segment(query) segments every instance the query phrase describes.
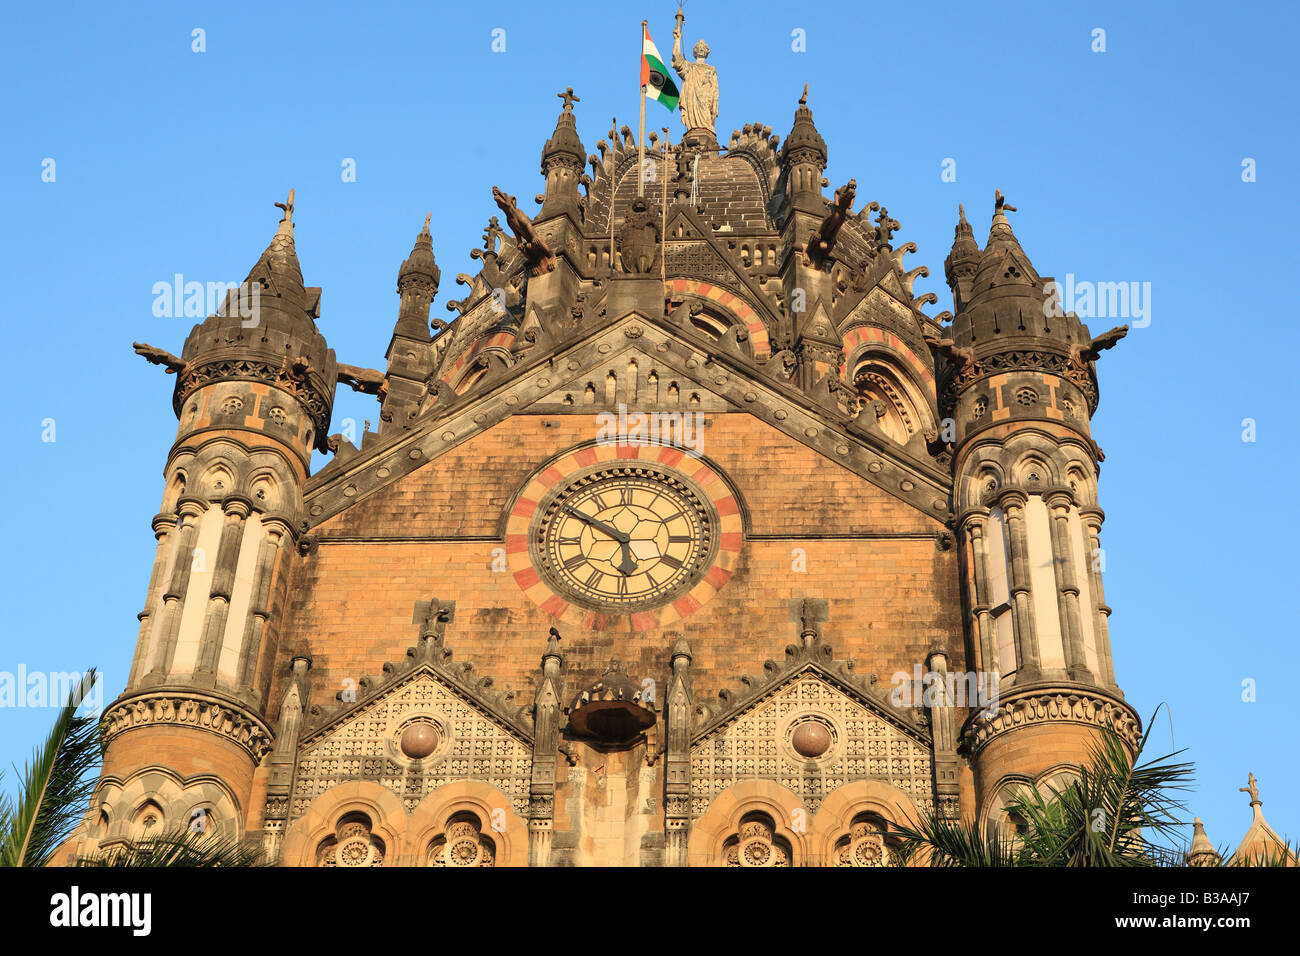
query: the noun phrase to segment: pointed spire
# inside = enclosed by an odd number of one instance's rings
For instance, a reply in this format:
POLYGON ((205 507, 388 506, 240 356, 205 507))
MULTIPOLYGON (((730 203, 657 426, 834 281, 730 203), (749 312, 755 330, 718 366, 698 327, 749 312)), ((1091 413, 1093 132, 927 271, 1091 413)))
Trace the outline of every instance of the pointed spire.
POLYGON ((301 297, 304 292, 303 278, 294 243, 294 226, 293 219, 295 190, 290 189, 285 203, 275 202, 275 206, 283 210, 284 214, 270 243, 248 275, 247 279, 270 280, 271 288, 266 291, 283 296, 295 295, 301 297))
POLYGON ((581 171, 585 163, 585 149, 576 131, 576 119, 573 109, 573 102, 580 102, 580 98, 573 93, 572 87, 567 87, 565 92, 557 94, 564 102, 555 130, 543 149, 541 164, 541 171, 544 176, 552 164, 567 163, 581 171))
POLYGON ((1007 204, 1004 195, 999 188, 995 193, 995 209, 988 240, 985 248, 993 248, 995 245, 1000 248, 1013 248, 1020 250, 1018 241, 1006 216, 1006 212, 1016 212, 1017 208, 1007 204))
POLYGON ((548 658, 553 658, 562 663, 563 655, 560 648, 561 635, 555 627, 551 627, 545 649, 543 653, 543 666, 548 658))
POLYGON ((979 263, 981 251, 978 244, 973 237, 973 230, 964 213, 964 206, 959 203, 959 221, 954 230, 954 238, 951 250, 945 261, 945 274, 946 280, 954 296, 956 311, 960 311, 965 301, 970 297, 972 290, 972 281, 979 263))
POLYGON ((826 143, 816 128, 811 110, 807 104, 809 85, 805 84, 803 94, 799 100, 792 128, 783 145, 782 158, 787 163, 809 162, 818 165, 820 169, 825 169, 828 157, 826 143))
POLYGON ((1194 820, 1194 833, 1190 848, 1186 856, 1186 863, 1190 866, 1219 866, 1220 858, 1207 836, 1201 819, 1197 816, 1194 820))
POLYGON ((430 230, 431 212, 426 215, 422 229, 418 234, 411 253, 399 269, 398 291, 402 293, 404 282, 409 277, 417 276, 432 282, 435 289, 440 280, 440 272, 434 256, 430 230))

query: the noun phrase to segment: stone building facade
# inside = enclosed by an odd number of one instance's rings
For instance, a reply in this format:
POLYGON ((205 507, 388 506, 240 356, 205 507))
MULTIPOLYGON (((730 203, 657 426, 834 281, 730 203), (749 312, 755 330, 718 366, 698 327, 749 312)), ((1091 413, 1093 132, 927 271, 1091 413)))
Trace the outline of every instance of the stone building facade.
POLYGON ((962 211, 945 269, 954 311, 930 317, 912 282, 927 273, 883 206, 857 203, 854 181, 827 195, 827 150, 804 94, 785 138, 751 124, 720 145, 710 130, 692 129, 679 148, 614 129, 587 155, 569 92, 540 160, 545 187, 534 219, 500 189, 471 275, 461 274, 449 324, 431 316, 442 283, 427 219, 397 277, 398 308, 383 371, 340 364, 326 341, 320 289, 306 286, 294 246, 293 200, 242 290, 258 292, 253 319, 228 304, 193 329, 178 356, 141 344, 136 351, 175 374, 176 441, 167 459, 155 554, 126 691, 105 712, 105 765, 91 810, 69 851, 87 852, 188 821, 260 844, 282 865, 870 866, 889 862, 892 826, 923 812, 999 821, 1009 787, 1068 775, 1106 723, 1134 742, 1140 723, 1115 682, 1099 560, 1098 448, 1088 423, 1100 400, 1095 361, 1124 331, 1098 336, 1052 306, 1051 288, 1019 243, 1000 193, 983 246, 962 211), (354 442, 330 429, 337 384, 375 395, 378 426, 354 442))

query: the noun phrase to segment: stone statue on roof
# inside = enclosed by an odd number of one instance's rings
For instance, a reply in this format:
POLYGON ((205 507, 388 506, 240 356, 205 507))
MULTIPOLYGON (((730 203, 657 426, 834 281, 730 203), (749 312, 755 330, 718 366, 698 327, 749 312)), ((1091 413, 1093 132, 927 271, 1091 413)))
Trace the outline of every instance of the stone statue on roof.
POLYGON ((718 113, 719 90, 716 69, 705 62, 710 51, 706 41, 700 40, 694 45, 693 52, 696 58, 693 62, 686 60, 682 53, 682 28, 684 20, 684 14, 680 6, 677 12, 671 65, 682 80, 679 103, 682 119, 687 130, 702 129, 712 134, 718 113))

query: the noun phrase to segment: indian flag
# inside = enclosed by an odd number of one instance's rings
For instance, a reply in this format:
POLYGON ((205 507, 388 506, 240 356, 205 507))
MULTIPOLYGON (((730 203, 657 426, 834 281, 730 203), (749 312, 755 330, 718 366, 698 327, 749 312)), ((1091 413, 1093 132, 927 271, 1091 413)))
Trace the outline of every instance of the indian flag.
POLYGON ((679 90, 670 77, 669 72, 649 34, 648 29, 643 24, 643 49, 641 61, 641 84, 645 91, 645 96, 660 103, 670 110, 674 110, 678 104, 679 90))

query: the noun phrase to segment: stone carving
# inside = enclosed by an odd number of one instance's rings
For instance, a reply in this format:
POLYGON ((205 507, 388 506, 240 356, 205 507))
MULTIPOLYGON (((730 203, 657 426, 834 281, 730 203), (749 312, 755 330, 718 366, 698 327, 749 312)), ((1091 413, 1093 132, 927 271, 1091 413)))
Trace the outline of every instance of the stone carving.
POLYGON ((338 367, 337 382, 346 385, 354 391, 364 394, 374 394, 381 400, 386 396, 388 388, 388 378, 386 373, 373 369, 357 367, 340 363, 338 367))
POLYGON ((684 21, 684 14, 680 6, 677 12, 671 65, 682 80, 679 107, 684 125, 688 131, 698 129, 713 133, 718 111, 719 92, 716 69, 705 62, 710 51, 706 41, 700 40, 694 46, 692 52, 696 58, 694 62, 687 61, 682 54, 682 28, 684 21))
POLYGON ((322 867, 359 867, 382 866, 386 849, 383 841, 373 834, 370 819, 363 814, 350 814, 341 820, 335 834, 322 841, 317 850, 316 865, 322 867))
POLYGON ((135 352, 143 357, 151 364, 159 364, 164 366, 167 374, 173 374, 183 371, 188 364, 168 351, 154 347, 145 343, 133 343, 133 348, 135 352))
POLYGON ((837 842, 834 852, 834 865, 838 867, 883 867, 889 864, 890 857, 884 836, 884 830, 880 823, 865 814, 855 818, 850 827, 850 832, 837 842))
POLYGON ((658 270, 661 258, 661 227, 659 213, 645 197, 638 197, 632 202, 621 233, 617 236, 620 261, 624 272, 632 274, 651 274, 658 270))
POLYGON ((722 850, 725 865, 731 867, 760 867, 765 868, 790 867, 792 854, 787 843, 775 834, 771 818, 761 813, 752 813, 743 818, 737 832, 725 841, 722 850))
POLYGON ((495 202, 505 215, 507 223, 515 237, 517 247, 523 255, 532 275, 539 275, 555 270, 555 256, 545 242, 536 232, 530 218, 518 208, 515 197, 505 194, 497 187, 493 185, 493 194, 495 202))
MULTIPOLYGON (((289 393, 301 404, 313 421, 315 434, 322 437, 329 424, 329 412, 333 397, 333 382, 329 383, 328 394, 308 377, 312 368, 301 361, 276 363, 239 359, 228 359, 196 365, 188 364, 179 373, 173 397, 173 406, 178 418, 185 400, 192 392, 210 382, 248 380, 267 382, 289 393)), ((324 437, 318 441, 323 446, 324 437)))
POLYGON ((827 611, 820 601, 793 601, 791 615, 800 621, 800 642, 786 646, 786 665, 765 661, 763 677, 742 676, 742 692, 720 691, 724 706, 716 712, 697 704, 699 730, 693 738, 690 770, 692 813, 697 819, 723 790, 744 779, 759 778, 773 780, 797 794, 814 813, 824 797, 845 783, 859 779, 881 779, 909 795, 918 808, 932 808, 931 745, 913 712, 901 711, 873 686, 874 677, 854 675, 852 661, 834 661, 831 646, 823 640, 819 629, 827 611), (816 759, 806 757, 795 747, 795 732, 810 720, 821 724, 831 741, 816 759))
POLYGON ((1089 344, 1084 346, 1074 345, 1071 350, 1072 358, 1079 363, 1084 363, 1096 361, 1102 351, 1112 348, 1127 335, 1128 326, 1117 326, 1106 332, 1092 338, 1089 344))
POLYGON ((237 744, 248 752, 257 763, 272 749, 272 735, 268 727, 255 717, 228 703, 190 692, 167 692, 134 697, 111 706, 100 720, 105 743, 124 731, 136 727, 163 724, 186 725, 215 733, 237 744))
POLYGON ((805 246, 805 260, 808 265, 819 269, 824 268, 835 246, 840 229, 851 211, 855 196, 856 182, 853 178, 848 183, 835 192, 835 201, 830 206, 828 214, 805 246))
POLYGON ((889 216, 886 207, 880 206, 874 233, 874 237, 876 245, 885 249, 891 249, 890 245, 893 233, 900 228, 900 223, 889 216))
POLYGON ((1131 750, 1135 748, 1141 734, 1140 723, 1133 711, 1126 705, 1106 697, 1079 691, 1070 693, 1050 692, 1001 701, 996 715, 991 717, 978 716, 967 726, 964 742, 973 757, 994 737, 1004 732, 1027 724, 1046 721, 1065 721, 1101 727, 1112 725, 1131 750))
POLYGON ((428 849, 428 865, 440 867, 495 867, 495 850, 493 841, 482 833, 482 823, 474 813, 466 812, 454 816, 443 833, 434 838, 428 849))

